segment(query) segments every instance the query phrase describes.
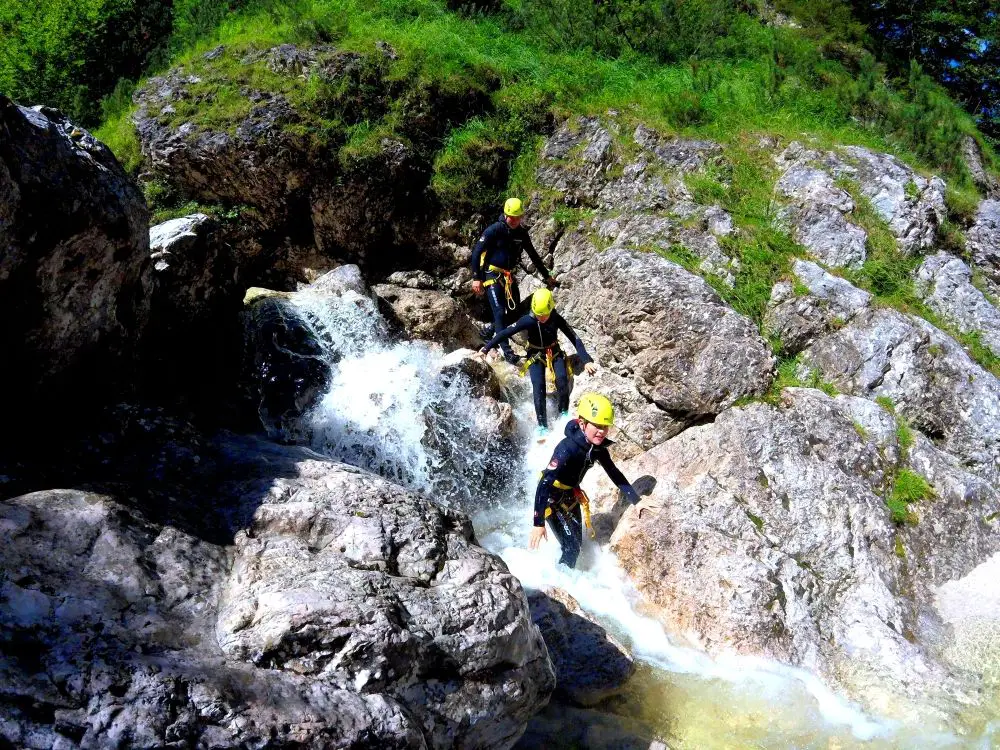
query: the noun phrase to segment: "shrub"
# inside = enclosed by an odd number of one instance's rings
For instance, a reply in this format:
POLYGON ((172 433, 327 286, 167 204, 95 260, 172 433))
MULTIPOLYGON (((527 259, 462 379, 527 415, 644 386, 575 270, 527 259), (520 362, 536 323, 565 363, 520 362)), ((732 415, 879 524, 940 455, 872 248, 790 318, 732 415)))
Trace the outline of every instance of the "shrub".
POLYGON ((57 107, 81 124, 93 126, 100 117, 99 99, 113 91, 120 78, 138 80, 151 54, 166 38, 171 28, 172 12, 170 0, 41 0, 32 3, 21 0, 0 0, 0 89, 25 104, 45 104, 57 107))

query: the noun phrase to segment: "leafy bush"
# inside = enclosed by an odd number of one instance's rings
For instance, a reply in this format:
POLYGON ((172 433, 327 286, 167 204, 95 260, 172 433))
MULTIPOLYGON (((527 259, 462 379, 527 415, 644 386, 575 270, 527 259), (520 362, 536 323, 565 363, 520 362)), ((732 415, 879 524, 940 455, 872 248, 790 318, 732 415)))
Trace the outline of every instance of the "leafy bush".
POLYGON ((22 103, 55 105, 82 124, 94 125, 100 117, 99 99, 113 90, 120 78, 139 79, 153 50, 165 39, 171 29, 171 0, 38 0, 32 3, 21 0, 0 0, 0 89, 22 103))

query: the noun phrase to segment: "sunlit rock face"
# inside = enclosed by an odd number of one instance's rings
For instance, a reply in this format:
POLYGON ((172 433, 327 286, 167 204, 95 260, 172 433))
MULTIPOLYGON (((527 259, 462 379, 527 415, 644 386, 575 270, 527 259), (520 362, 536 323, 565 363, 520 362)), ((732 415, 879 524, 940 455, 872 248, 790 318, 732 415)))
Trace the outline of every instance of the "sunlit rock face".
MULTIPOLYGON (((978 684, 944 654, 950 638, 933 603, 936 586, 965 575, 1000 548, 994 528, 1000 497, 994 487, 922 438, 908 451, 899 445, 895 416, 871 401, 846 395, 832 398, 814 389, 785 388, 780 406, 757 404, 725 411, 710 425, 696 427, 623 464, 628 476, 650 475, 657 480, 652 497, 664 507, 650 514, 627 509, 611 540, 622 564, 661 619, 672 629, 711 651, 763 655, 815 671, 879 714, 913 718, 931 710, 949 717, 957 708, 976 703, 978 684), (904 470, 921 476, 928 486, 926 498, 909 506, 915 525, 895 524, 884 501, 904 470)), ((599 497, 610 496, 611 488, 603 481, 599 497)))

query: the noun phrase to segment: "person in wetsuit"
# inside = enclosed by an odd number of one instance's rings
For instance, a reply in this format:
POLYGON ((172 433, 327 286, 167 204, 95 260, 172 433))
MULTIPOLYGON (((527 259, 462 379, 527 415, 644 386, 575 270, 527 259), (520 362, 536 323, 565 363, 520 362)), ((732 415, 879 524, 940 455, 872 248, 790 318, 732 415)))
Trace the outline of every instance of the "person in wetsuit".
POLYGON ((555 303, 552 293, 547 289, 539 289, 531 296, 531 312, 518 319, 515 323, 496 334, 480 351, 485 354, 498 344, 502 344, 515 334, 524 331, 528 336, 526 369, 530 376, 533 390, 534 404, 539 435, 544 435, 547 431, 546 386, 546 369, 552 369, 558 396, 558 408, 561 415, 567 414, 569 408, 570 390, 566 357, 559 344, 558 335, 560 329, 574 345, 587 373, 592 375, 597 369, 583 343, 566 321, 555 309, 555 303))
MULTIPOLYGON (((519 312, 520 294, 514 272, 515 267, 521 263, 522 251, 526 251, 537 272, 542 275, 547 286, 552 289, 558 284, 546 267, 534 247, 527 231, 521 224, 523 205, 519 198, 510 198, 504 203, 504 218, 487 227, 474 246, 470 261, 473 277, 472 288, 476 295, 486 294, 493 317, 492 332, 486 334, 491 336, 503 329, 519 312)), ((519 361, 505 339, 500 345, 505 359, 513 364, 519 361)))
POLYGON ((583 534, 583 513, 589 526, 589 501, 579 486, 587 472, 595 462, 599 462, 630 504, 639 505, 640 496, 610 458, 609 448, 613 443, 606 437, 614 419, 614 409, 607 397, 594 393, 586 393, 581 397, 578 407, 578 419, 569 422, 565 429, 565 436, 556 447, 546 468, 542 473, 536 489, 532 530, 529 540, 529 549, 535 549, 542 540, 547 539, 546 522, 560 544, 562 553, 559 562, 573 568, 581 551, 583 534))

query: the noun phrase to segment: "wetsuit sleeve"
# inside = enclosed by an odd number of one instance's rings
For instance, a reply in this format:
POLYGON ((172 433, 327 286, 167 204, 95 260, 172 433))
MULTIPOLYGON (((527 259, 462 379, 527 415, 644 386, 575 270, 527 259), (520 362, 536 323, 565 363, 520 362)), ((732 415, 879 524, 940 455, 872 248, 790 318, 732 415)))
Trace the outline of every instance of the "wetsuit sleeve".
POLYGON ((481 262, 482 253, 487 252, 492 241, 493 227, 492 225, 486 228, 475 244, 471 253, 470 264, 474 280, 485 281, 485 264, 481 262))
POLYGON ((509 338, 519 332, 527 329, 533 325, 536 320, 532 315, 527 315, 522 317, 512 325, 502 329, 483 347, 487 352, 502 341, 509 338))
POLYGON ((593 361, 586 349, 582 341, 568 323, 562 316, 555 313, 557 316, 556 323, 558 327, 567 337, 573 344, 580 359, 585 364, 589 363, 593 361))
POLYGON ((533 516, 533 526, 538 527, 544 526, 545 520, 545 512, 554 487, 553 483, 557 478, 558 472, 566 457, 563 447, 563 440, 554 450, 551 460, 542 474, 537 486, 535 500, 533 516))
POLYGON ((524 248, 528 255, 537 272, 541 274, 544 279, 551 278, 551 273, 549 272, 534 246, 527 231, 528 230, 524 230, 524 248))
POLYGON ((629 503, 636 506, 640 501, 640 497, 628 481, 622 472, 616 466, 607 450, 603 450, 596 454, 599 461, 609 477, 612 481, 625 496, 629 503))

